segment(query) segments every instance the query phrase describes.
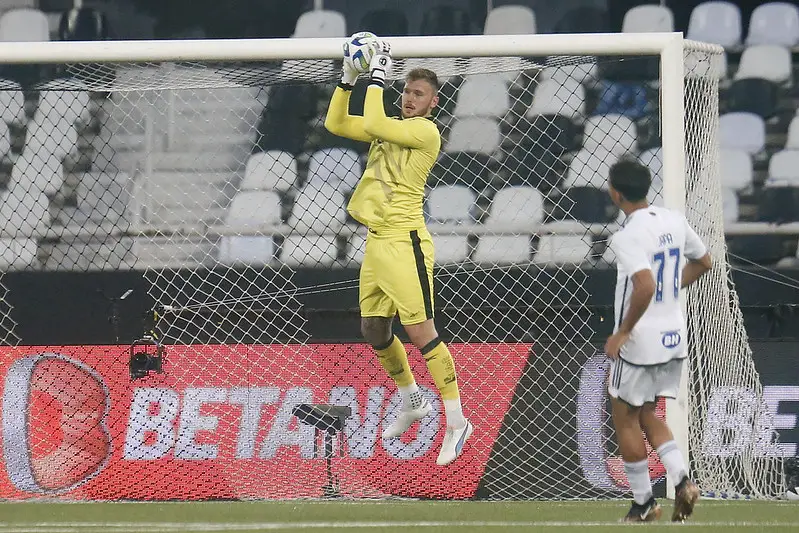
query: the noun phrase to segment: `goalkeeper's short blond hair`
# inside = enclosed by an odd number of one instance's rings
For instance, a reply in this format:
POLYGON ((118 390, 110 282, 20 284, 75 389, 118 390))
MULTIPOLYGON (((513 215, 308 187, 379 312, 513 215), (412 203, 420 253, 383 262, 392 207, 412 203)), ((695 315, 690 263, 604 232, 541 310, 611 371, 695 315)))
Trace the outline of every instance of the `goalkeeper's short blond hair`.
POLYGON ((440 88, 439 80, 435 72, 429 69, 423 68, 414 68, 406 75, 405 82, 420 80, 427 81, 433 88, 436 94, 440 88))

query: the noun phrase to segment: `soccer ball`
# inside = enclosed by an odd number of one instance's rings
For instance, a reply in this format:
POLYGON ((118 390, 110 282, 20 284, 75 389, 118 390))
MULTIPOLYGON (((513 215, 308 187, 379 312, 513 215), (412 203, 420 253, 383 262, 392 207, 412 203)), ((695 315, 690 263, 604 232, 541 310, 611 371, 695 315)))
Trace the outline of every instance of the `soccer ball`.
POLYGON ((352 66, 357 72, 362 73, 367 72, 373 55, 376 48, 377 37, 374 33, 364 31, 353 34, 344 45, 344 61, 349 61, 352 66))

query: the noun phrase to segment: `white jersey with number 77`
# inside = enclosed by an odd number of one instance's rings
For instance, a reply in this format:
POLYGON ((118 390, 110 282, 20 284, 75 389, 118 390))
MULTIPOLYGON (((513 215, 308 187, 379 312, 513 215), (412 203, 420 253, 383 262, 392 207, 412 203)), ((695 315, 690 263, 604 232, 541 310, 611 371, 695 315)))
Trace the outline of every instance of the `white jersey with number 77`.
POLYGON ((674 359, 686 357, 686 333, 685 322, 679 300, 682 270, 687 260, 699 259, 706 254, 706 247, 681 213, 661 207, 649 206, 633 212, 628 216, 622 228, 611 237, 610 246, 616 257, 617 279, 614 310, 615 314, 614 332, 619 329, 627 311, 633 287, 632 275, 642 270, 650 270, 655 280, 655 292, 649 306, 632 330, 630 338, 621 349, 620 357, 627 363, 644 366, 661 364, 674 359))

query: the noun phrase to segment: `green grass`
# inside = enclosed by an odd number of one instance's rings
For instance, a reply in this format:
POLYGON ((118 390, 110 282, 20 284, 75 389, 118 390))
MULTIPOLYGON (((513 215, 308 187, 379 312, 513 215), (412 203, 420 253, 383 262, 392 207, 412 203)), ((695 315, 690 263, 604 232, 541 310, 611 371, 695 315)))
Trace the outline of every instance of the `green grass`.
MULTIPOLYGON (((0 503, 0 533, 51 533, 70 532, 109 533, 232 532, 243 533, 261 531, 271 532, 328 531, 335 533, 360 532, 499 532, 546 531, 591 533, 615 532, 624 526, 617 521, 628 510, 628 503, 621 501, 586 502, 442 502, 396 501, 290 501, 284 502, 122 503, 0 503)), ((671 501, 663 501, 664 515, 658 524, 630 525, 662 532, 677 527, 682 531, 721 532, 765 531, 774 532, 799 532, 799 502, 701 501, 690 521, 685 524, 670 524, 671 501)))

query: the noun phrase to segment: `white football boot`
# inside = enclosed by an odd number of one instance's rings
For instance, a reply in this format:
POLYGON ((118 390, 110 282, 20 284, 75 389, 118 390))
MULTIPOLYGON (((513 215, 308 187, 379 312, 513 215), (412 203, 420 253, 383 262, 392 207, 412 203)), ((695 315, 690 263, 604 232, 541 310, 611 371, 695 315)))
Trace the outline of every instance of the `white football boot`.
POLYGON ((382 435, 383 439, 389 439, 398 437, 407 431, 414 422, 427 416, 432 411, 432 407, 427 399, 424 399, 422 404, 417 408, 409 410, 401 410, 395 421, 389 427, 385 429, 382 435))
POLYGON ((445 436, 443 440, 439 455, 437 461, 437 465, 444 466, 450 464, 462 454, 464 444, 472 434, 474 429, 472 424, 467 420, 466 425, 460 428, 447 427, 445 436))

